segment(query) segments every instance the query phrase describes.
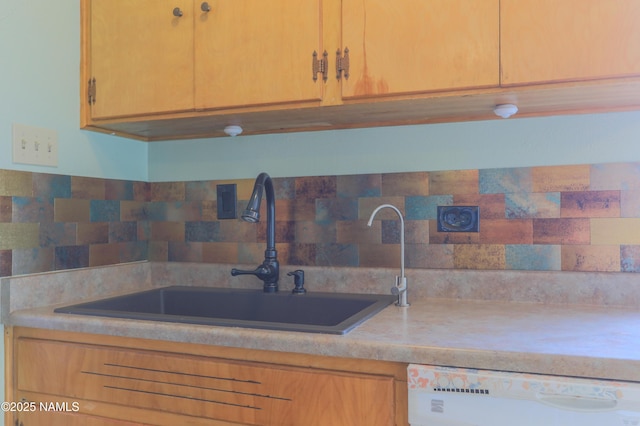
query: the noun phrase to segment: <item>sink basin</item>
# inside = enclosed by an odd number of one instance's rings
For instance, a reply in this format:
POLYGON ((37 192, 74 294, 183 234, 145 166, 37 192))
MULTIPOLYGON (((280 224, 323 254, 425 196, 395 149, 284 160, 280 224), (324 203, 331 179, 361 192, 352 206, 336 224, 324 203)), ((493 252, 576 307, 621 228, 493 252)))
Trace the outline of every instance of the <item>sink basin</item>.
POLYGON ((339 293, 309 293, 298 295, 287 293, 266 293, 256 290, 180 286, 172 286, 63 307, 54 310, 58 313, 63 313, 170 322, 265 329, 338 334, 344 334, 392 303, 397 298, 392 295, 357 294, 339 293))

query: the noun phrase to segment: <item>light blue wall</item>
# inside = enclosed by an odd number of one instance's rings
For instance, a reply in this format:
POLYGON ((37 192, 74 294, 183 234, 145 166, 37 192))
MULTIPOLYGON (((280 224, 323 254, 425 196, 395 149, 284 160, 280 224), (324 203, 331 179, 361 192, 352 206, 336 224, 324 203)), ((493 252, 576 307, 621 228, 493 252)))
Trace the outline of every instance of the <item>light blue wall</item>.
MULTIPOLYGON (((147 155, 148 144, 79 130, 79 65, 80 61, 79 0, 1 0, 0 5, 0 169, 22 170, 46 173, 137 180, 147 180, 148 174, 147 155), (12 122, 57 130, 59 142, 59 167, 43 167, 12 164, 12 122)), ((4 367, 0 372, 0 395, 4 401, 4 367)), ((0 365, 4 364, 4 342, 0 339, 0 365)), ((0 425, 5 423, 0 415, 0 425)))
POLYGON ((237 137, 183 142, 158 142, 149 145, 149 177, 151 181, 175 181, 254 177, 259 171, 267 171, 273 176, 295 176, 443 170, 477 169, 497 167, 519 167, 545 165, 581 164, 626 161, 640 161, 640 112, 511 119, 447 124, 410 126, 237 137))
POLYGON ((0 8, 0 169, 24 170, 47 173, 138 180, 146 180, 148 175, 147 156, 148 144, 140 142, 79 130, 80 87, 79 76, 80 52, 80 13, 78 0, 2 0, 0 8), (57 130, 59 142, 59 167, 44 167, 12 164, 12 122, 57 130))

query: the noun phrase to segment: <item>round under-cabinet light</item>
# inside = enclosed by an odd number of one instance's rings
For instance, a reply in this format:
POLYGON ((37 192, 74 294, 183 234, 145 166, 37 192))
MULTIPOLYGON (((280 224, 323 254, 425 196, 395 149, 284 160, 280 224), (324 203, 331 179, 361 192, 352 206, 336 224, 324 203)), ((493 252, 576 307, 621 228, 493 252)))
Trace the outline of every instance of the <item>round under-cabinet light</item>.
POLYGON ((235 125, 229 125, 224 128, 224 132, 228 135, 234 137, 242 133, 243 130, 241 126, 235 125))
POLYGON ((498 116, 502 118, 508 118, 517 113, 518 112, 518 108, 516 105, 512 104, 501 104, 494 107, 494 113, 498 116))

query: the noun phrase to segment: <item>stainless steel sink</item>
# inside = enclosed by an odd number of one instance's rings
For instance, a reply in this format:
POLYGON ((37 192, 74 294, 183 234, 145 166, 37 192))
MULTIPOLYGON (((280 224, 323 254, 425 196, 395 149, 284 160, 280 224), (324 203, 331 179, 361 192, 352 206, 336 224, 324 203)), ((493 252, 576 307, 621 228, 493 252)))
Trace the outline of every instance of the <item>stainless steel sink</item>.
POLYGON ((390 295, 332 293, 309 293, 298 295, 287 293, 265 293, 259 290, 177 286, 167 287, 54 309, 58 313, 63 313, 156 321, 279 330, 337 334, 344 334, 392 303, 397 297, 390 295))

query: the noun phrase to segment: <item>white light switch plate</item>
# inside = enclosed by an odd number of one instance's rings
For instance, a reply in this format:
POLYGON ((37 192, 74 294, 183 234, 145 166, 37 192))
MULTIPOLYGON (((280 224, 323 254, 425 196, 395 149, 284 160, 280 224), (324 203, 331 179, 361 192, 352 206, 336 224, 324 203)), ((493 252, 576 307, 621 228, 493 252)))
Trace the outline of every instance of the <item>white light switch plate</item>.
POLYGON ((58 164, 58 144, 57 133, 54 129, 41 128, 14 123, 12 127, 13 135, 13 162, 16 163, 56 167, 58 164))

